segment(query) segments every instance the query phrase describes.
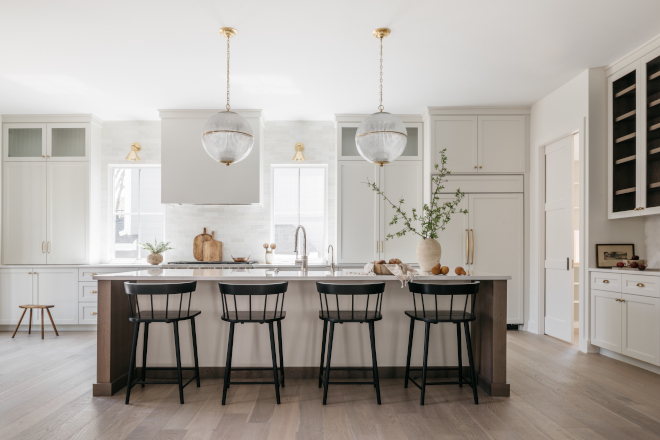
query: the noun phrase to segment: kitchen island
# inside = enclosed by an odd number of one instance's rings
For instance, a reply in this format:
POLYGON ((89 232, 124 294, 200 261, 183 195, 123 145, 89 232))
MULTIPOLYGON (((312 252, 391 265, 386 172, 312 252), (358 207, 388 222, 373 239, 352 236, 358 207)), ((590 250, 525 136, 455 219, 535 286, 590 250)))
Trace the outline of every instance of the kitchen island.
MULTIPOLYGON (((363 283, 386 282, 382 305, 383 319, 375 324, 375 339, 381 377, 403 376, 406 360, 410 321, 403 311, 413 309, 411 292, 393 276, 362 276, 356 268, 337 271, 285 271, 258 269, 156 269, 93 276, 98 281, 97 380, 93 387, 94 396, 110 396, 126 386, 134 324, 129 322, 129 305, 124 288, 124 282, 176 282, 197 281, 197 291, 193 293, 191 309, 203 311, 196 319, 199 363, 201 377, 223 377, 229 324, 220 320, 222 312, 218 282, 258 284, 289 281, 284 307, 287 314, 282 326, 285 370, 290 377, 318 377, 323 323, 319 318, 319 297, 315 285, 317 281, 343 283, 363 283)), ((441 276, 424 274, 415 277, 415 282, 452 283, 474 280, 481 281, 475 307, 476 319, 471 326, 473 352, 479 385, 492 396, 509 396, 509 385, 506 381, 507 282, 512 277, 501 275, 441 276)), ((237 367, 265 367, 272 365, 267 325, 237 326, 234 344, 233 365, 237 367)), ((363 326, 347 324, 338 326, 333 354, 333 366, 371 367, 368 330, 363 326)), ((432 326, 429 354, 429 366, 454 366, 458 364, 456 332, 452 324, 432 326)), ((157 324, 150 327, 147 366, 176 366, 172 328, 168 324, 157 324)), ((193 365, 192 345, 188 321, 181 324, 181 355, 184 366, 193 365)), ((416 325, 411 366, 421 365, 424 327, 416 325)), ((464 361, 467 354, 463 343, 464 361)))

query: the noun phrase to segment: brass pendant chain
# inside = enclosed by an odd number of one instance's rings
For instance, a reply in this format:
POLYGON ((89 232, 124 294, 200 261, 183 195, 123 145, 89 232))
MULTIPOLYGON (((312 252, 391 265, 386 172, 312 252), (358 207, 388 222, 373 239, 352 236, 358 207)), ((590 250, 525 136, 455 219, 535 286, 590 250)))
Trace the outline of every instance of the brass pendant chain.
POLYGON ((384 109, 382 102, 383 76, 383 65, 382 46, 383 38, 382 36, 379 38, 380 42, 380 104, 378 108, 381 113, 384 109))
POLYGON ((230 36, 231 35, 227 34, 227 99, 226 110, 230 112, 230 36))

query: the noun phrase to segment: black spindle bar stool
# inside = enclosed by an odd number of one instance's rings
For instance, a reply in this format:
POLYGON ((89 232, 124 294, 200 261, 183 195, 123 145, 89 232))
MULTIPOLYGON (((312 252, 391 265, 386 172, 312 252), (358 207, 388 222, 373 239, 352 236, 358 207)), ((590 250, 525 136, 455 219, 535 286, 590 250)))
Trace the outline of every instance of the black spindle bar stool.
POLYGON ((220 319, 230 323, 230 330, 228 343, 222 402, 225 406, 227 390, 232 384, 274 384, 276 392, 276 402, 280 404, 279 386, 285 387, 284 379, 281 322, 287 314, 283 310, 284 298, 289 282, 266 284, 229 284, 220 282, 219 284, 223 313, 220 319), (249 323, 268 324, 269 328, 272 360, 273 382, 249 381, 231 382, 231 370, 242 371, 258 371, 271 370, 271 367, 254 367, 232 368, 232 362, 234 327, 236 323, 249 323), (278 372, 273 323, 277 322, 277 327, 280 363, 280 369, 281 378, 278 378, 278 372), (244 307, 247 298, 247 310, 239 310, 239 304, 244 307))
POLYGON ((411 318, 407 359, 405 375, 405 388, 407 388, 409 380, 421 389, 421 405, 424 405, 425 391, 426 385, 435 385, 458 384, 461 388, 464 383, 472 387, 475 404, 478 404, 478 399, 469 326, 469 322, 475 321, 474 306, 476 297, 479 287, 479 281, 470 283, 452 284, 425 284, 409 282, 409 289, 413 296, 414 311, 406 311, 405 314, 411 318), (451 323, 456 323, 459 367, 447 367, 427 368, 430 324, 451 323), (415 321, 422 321, 426 323, 424 350, 423 368, 410 368, 411 354, 415 321), (458 370, 458 382, 427 382, 427 370, 458 370), (463 323, 469 360, 470 381, 466 380, 463 375, 460 327, 463 323), (445 298, 449 297, 449 310, 438 308, 438 297, 445 298), (422 384, 418 384, 410 375, 410 371, 422 371, 422 384))
POLYGON ((190 309, 192 292, 196 291, 196 282, 192 282, 168 284, 154 284, 125 282, 125 286, 131 314, 128 320, 135 323, 131 356, 127 384, 126 405, 129 401, 132 385, 141 384, 143 388, 145 384, 178 384, 179 388, 180 403, 184 404, 183 388, 195 379, 198 388, 200 383, 195 325, 195 318, 202 312, 190 309), (169 323, 173 324, 176 357, 177 367, 147 367, 146 362, 149 324, 157 322, 169 323), (191 325, 194 359, 195 367, 181 367, 178 322, 190 319, 191 325), (141 380, 134 380, 134 373, 136 361, 136 353, 140 323, 144 323, 143 342, 143 358, 141 380), (178 381, 146 381, 145 376, 147 370, 177 370, 178 381), (154 310, 154 296, 161 298, 165 295, 165 310, 154 310), (194 370, 195 374, 187 383, 183 384, 182 370, 194 370), (170 311, 170 303, 174 306, 170 311), (188 298, 184 300, 186 293, 188 298))
POLYGON ((317 282, 317 289, 319 293, 321 308, 319 318, 324 321, 322 347, 319 376, 319 389, 323 384, 323 405, 326 404, 329 384, 341 384, 345 385, 364 384, 373 384, 376 389, 377 403, 381 404, 374 330, 374 323, 382 319, 381 311, 382 307, 382 297, 385 287, 385 283, 366 284, 336 284, 317 282), (331 367, 331 359, 333 344, 334 328, 335 324, 342 324, 347 322, 368 323, 370 335, 372 358, 372 368, 366 367, 331 367), (329 382, 330 370, 355 371, 367 371, 371 369, 373 376, 373 382, 329 382), (326 339, 328 323, 330 323, 330 329, 327 347, 327 361, 324 369, 324 360, 326 345, 326 339), (340 306, 340 298, 346 308, 342 310, 340 306), (347 306, 350 297, 350 310, 347 306), (359 304, 356 307, 356 296, 359 304))

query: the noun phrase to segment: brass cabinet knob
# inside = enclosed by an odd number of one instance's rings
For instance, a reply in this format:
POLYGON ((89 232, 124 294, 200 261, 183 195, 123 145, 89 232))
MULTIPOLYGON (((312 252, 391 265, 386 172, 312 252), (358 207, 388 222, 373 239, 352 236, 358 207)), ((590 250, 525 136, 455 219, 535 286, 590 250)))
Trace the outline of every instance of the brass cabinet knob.
POLYGON ((479 165, 479 169, 482 169, 484 167, 480 166, 479 165))
POLYGON ((625 300, 621 299, 620 302, 625 302, 625 300))
POLYGON ((91 290, 90 293, 98 293, 98 291, 96 290, 91 290))
POLYGON ((637 287, 644 287, 646 286, 642 283, 637 283, 637 287))
POLYGON ((476 169, 479 167, 475 166, 473 167, 476 169))
POLYGON ((90 315, 96 315, 99 313, 97 312, 90 312, 90 315))
POLYGON ((611 281, 607 280, 603 280, 604 285, 605 284, 607 284, 611 281))

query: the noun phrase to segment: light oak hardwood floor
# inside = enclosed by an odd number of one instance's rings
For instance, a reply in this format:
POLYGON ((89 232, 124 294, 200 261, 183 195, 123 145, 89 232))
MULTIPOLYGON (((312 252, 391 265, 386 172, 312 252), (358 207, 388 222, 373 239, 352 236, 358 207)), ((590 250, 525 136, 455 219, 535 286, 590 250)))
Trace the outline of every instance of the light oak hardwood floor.
POLYGON ((381 381, 382 405, 377 406, 373 386, 334 386, 330 388, 327 407, 321 404, 322 393, 315 380, 287 379, 287 386, 281 390, 283 403, 276 406, 273 385, 234 386, 230 389, 227 406, 221 406, 222 380, 203 379, 201 389, 191 385, 185 389, 186 405, 179 405, 176 385, 155 385, 133 388, 130 405, 124 405, 124 392, 108 398, 93 397, 91 391, 96 372, 96 333, 62 332, 60 338, 48 331, 45 341, 21 331, 13 340, 9 331, 0 334, 0 439, 265 439, 415 439, 660 439, 660 376, 597 354, 587 355, 578 352, 576 347, 547 337, 521 332, 508 332, 508 376, 512 392, 511 398, 491 398, 482 392, 479 405, 474 405, 470 388, 456 386, 428 387, 425 407, 419 405, 419 390, 414 387, 403 389, 403 379, 389 379, 381 381))

